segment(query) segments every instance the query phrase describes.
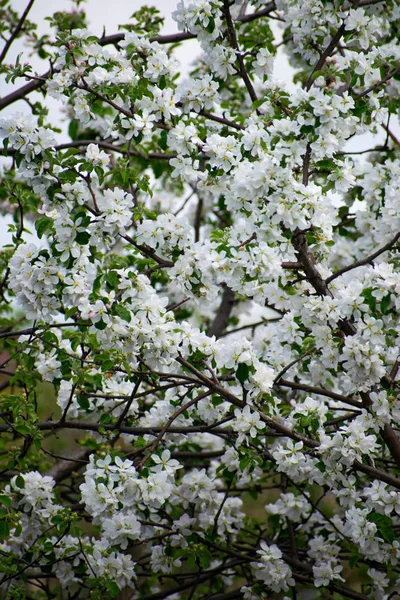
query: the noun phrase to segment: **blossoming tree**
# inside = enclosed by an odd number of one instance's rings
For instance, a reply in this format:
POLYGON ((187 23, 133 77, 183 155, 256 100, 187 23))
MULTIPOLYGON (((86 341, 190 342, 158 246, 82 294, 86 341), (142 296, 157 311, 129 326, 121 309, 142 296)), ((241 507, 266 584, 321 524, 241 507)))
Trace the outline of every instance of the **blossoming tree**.
POLYGON ((2 73, 15 87, 0 100, 1 109, 19 103, 0 123, 4 147, 0 210, 13 215, 12 240, 0 254, 1 343, 0 448, 0 593, 2 598, 247 599, 390 599, 400 587, 400 405, 398 401, 400 277, 400 143, 392 129, 400 106, 400 8, 397 0, 182 0, 173 15, 181 33, 160 36, 161 19, 155 9, 144 7, 115 35, 92 36, 79 9, 51 17, 56 41, 38 36, 28 16, 33 0, 19 16, 7 0, 1 3, 2 73), (189 77, 180 77, 174 49, 193 37, 203 50, 189 77), (38 74, 21 58, 9 66, 6 53, 20 36, 48 65, 38 74), (294 85, 289 90, 272 76, 277 49, 283 46, 294 69, 294 85), (47 110, 47 98, 57 99, 67 114, 69 141, 62 137, 47 110), (367 132, 384 135, 359 150, 348 152, 348 139, 367 132), (26 234, 35 226, 36 243, 26 234))

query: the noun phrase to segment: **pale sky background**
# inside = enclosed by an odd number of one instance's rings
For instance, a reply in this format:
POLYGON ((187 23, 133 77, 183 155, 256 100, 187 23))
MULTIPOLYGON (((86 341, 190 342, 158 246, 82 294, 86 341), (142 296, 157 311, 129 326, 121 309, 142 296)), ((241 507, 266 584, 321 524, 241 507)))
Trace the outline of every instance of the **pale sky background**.
MULTIPOLYGON (((145 4, 155 6, 159 9, 162 15, 166 18, 162 33, 173 33, 177 31, 176 23, 171 17, 171 13, 175 10, 178 0, 132 0, 128 2, 124 0, 89 0, 81 5, 85 10, 87 14, 90 31, 100 37, 105 26, 107 35, 118 32, 118 25, 128 22, 131 15, 145 4)), ((36 0, 29 14, 29 19, 38 24, 39 34, 48 33, 52 30, 45 18, 57 11, 64 10, 70 10, 73 4, 70 0, 36 0)), ((176 52, 176 56, 182 65, 182 73, 187 72, 190 65, 200 53, 200 48, 196 40, 186 40, 176 52)), ((381 131, 376 137, 368 134, 352 139, 347 146, 347 150, 355 151, 367 148, 384 142, 385 136, 381 131)), ((292 71, 282 49, 275 62, 274 78, 289 83, 288 87, 292 88, 291 79, 292 71)), ((0 217, 0 246, 9 242, 11 238, 7 231, 7 224, 13 220, 6 217, 0 217)), ((51 107, 50 122, 57 122, 62 127, 58 114, 61 104, 53 99, 49 98, 45 100, 47 106, 51 107)), ((27 51, 21 40, 17 40, 11 48, 7 56, 7 62, 13 62, 18 54, 27 51)), ((17 111, 24 112, 29 112, 29 108, 23 100, 8 107, 3 111, 1 116, 5 117, 17 111)), ((37 57, 25 57, 23 61, 28 61, 32 64, 34 71, 45 72, 48 68, 46 61, 42 61, 37 57)), ((3 78, 0 82, 0 96, 8 95, 13 89, 23 85, 22 80, 16 85, 7 85, 3 78)), ((12 7, 21 14, 27 5, 27 0, 12 0, 12 7)), ((279 36, 280 32, 280 25, 275 21, 270 21, 275 34, 279 36)), ((400 135, 400 126, 391 124, 393 131, 400 135)), ((68 141, 68 136, 64 134, 59 137, 60 141, 68 141)), ((34 99, 35 95, 31 93, 30 97, 34 99)), ((41 94, 37 97, 42 99, 41 94)))

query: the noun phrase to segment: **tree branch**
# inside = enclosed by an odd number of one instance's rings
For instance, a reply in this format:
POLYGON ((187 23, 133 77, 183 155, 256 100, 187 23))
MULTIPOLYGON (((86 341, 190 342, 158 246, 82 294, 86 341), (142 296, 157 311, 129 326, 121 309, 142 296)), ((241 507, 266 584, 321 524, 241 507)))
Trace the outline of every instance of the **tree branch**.
POLYGON ((215 317, 213 322, 206 334, 210 337, 214 336, 218 339, 226 328, 231 312, 235 302, 235 293, 225 284, 221 303, 215 317))
POLYGON ((2 64, 12 44, 19 34, 22 29, 24 23, 33 5, 35 0, 30 0, 17 25, 7 41, 0 55, 0 64, 2 64))
POLYGON ((229 4, 229 0, 224 0, 224 9, 223 11, 226 19, 228 36, 229 38, 230 44, 236 52, 237 60, 239 67, 239 71, 244 83, 246 87, 252 102, 256 102, 258 99, 253 86, 246 69, 245 65, 237 39, 235 30, 230 10, 229 4))
POLYGON ((325 280, 325 284, 328 284, 337 278, 345 273, 364 265, 370 264, 379 256, 388 250, 390 250, 395 243, 400 239, 400 232, 395 235, 393 239, 384 246, 367 257, 363 259, 357 261, 352 264, 342 268, 338 270, 330 276, 325 280))

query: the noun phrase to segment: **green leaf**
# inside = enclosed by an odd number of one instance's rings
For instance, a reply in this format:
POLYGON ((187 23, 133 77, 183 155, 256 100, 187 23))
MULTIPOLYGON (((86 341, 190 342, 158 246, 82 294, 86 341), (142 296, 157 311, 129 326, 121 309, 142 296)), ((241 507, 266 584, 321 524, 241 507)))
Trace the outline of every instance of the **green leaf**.
POLYGON ((266 98, 264 97, 260 99, 259 99, 252 103, 252 106, 253 110, 256 110, 266 102, 266 98))
POLYGON ((240 363, 236 371, 236 377, 240 383, 244 384, 243 383, 248 380, 249 372, 249 367, 248 365, 244 363, 240 363))
POLYGON ((24 478, 20 475, 16 476, 15 485, 21 489, 23 489, 25 486, 25 482, 24 478))
POLYGON ((39 238, 42 238, 43 234, 50 228, 53 222, 49 217, 45 216, 38 218, 35 223, 35 227, 37 234, 39 238))
POLYGON ((192 554, 190 555, 189 555, 187 559, 188 567, 190 569, 194 569, 196 565, 196 556, 192 554))
POLYGON ((78 121, 74 120, 71 120, 68 130, 68 133, 72 141, 76 141, 78 134, 79 129, 79 125, 78 121))
POLYGON ((5 520, 0 520, 0 536, 1 538, 8 537, 10 532, 9 529, 9 525, 7 521, 5 520))
POLYGON ((107 413, 103 414, 102 414, 100 418, 100 423, 104 425, 109 424, 112 422, 112 416, 107 413))
POLYGON ((116 598, 119 593, 120 593, 120 589, 116 582, 112 581, 107 583, 107 589, 109 593, 111 598, 116 598))
POLYGON ((85 410, 88 410, 90 407, 89 399, 85 396, 78 396, 77 401, 80 407, 85 410))
POLYGON ((78 232, 75 238, 75 241, 80 245, 86 245, 88 244, 90 239, 90 235, 88 232, 84 231, 85 232, 78 232))
POLYGON ((206 27, 206 31, 211 34, 214 32, 215 28, 215 21, 213 17, 210 17, 209 20, 208 24, 206 27))
POLYGON ((372 513, 367 516, 368 521, 375 524, 379 533, 383 539, 390 543, 394 541, 396 537, 393 528, 393 524, 392 519, 388 516, 377 513, 372 513))
POLYGON ((380 305, 381 312, 386 315, 389 311, 389 307, 391 304, 391 295, 390 293, 388 294, 382 298, 380 305))
POLYGON ((12 501, 10 497, 6 495, 2 494, 0 496, 0 503, 7 507, 10 507, 12 503, 12 501))
POLYGON ((167 137, 168 135, 166 130, 162 130, 161 134, 160 135, 158 143, 161 149, 165 151, 166 151, 168 146, 167 137))
POLYGON ((105 359, 101 364, 101 369, 103 372, 108 371, 110 371, 115 365, 115 361, 111 359, 105 359))
POLYGON ((250 462, 250 458, 246 455, 245 455, 241 457, 239 463, 240 471, 243 472, 250 462))
POLYGON ((204 548, 202 548, 201 553, 200 551, 198 555, 199 563, 201 568, 208 568, 211 562, 212 558, 212 556, 208 549, 204 548))
POLYGON ((105 277, 107 284, 111 290, 115 290, 117 289, 119 280, 118 275, 116 271, 110 271, 105 277))
POLYGON ((324 159, 320 160, 315 163, 318 168, 321 169, 332 169, 336 168, 336 166, 333 160, 329 159, 324 159))
POLYGON ((349 567, 353 569, 357 564, 361 558, 362 557, 358 554, 354 554, 356 555, 352 555, 349 560, 349 567))
POLYGON ((131 320, 131 315, 130 311, 120 304, 117 304, 113 307, 115 312, 119 317, 125 321, 130 322, 131 320))
POLYGON ((30 433, 30 429, 29 428, 27 425, 22 424, 15 427, 15 430, 22 435, 27 435, 30 433))

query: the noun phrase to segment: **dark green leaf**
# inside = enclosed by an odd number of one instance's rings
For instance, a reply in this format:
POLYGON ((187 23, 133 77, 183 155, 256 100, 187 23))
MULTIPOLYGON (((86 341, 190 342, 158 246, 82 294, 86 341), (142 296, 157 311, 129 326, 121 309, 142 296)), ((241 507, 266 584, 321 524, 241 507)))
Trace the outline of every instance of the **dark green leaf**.
POLYGON ((248 380, 249 372, 249 367, 248 365, 244 363, 240 363, 236 371, 236 378, 240 381, 238 382, 243 383, 248 380))
POLYGON ((114 310, 117 315, 122 319, 125 321, 130 322, 131 320, 131 315, 130 311, 120 304, 116 304, 118 305, 114 305, 114 310))
POLYGON ((52 220, 48 217, 47 216, 43 216, 43 217, 38 218, 35 223, 35 228, 37 232, 38 238, 42 238, 43 234, 50 228, 52 224, 52 220))
POLYGON ((7 521, 5 520, 0 520, 0 537, 3 538, 9 536, 10 531, 9 530, 9 525, 7 521))

